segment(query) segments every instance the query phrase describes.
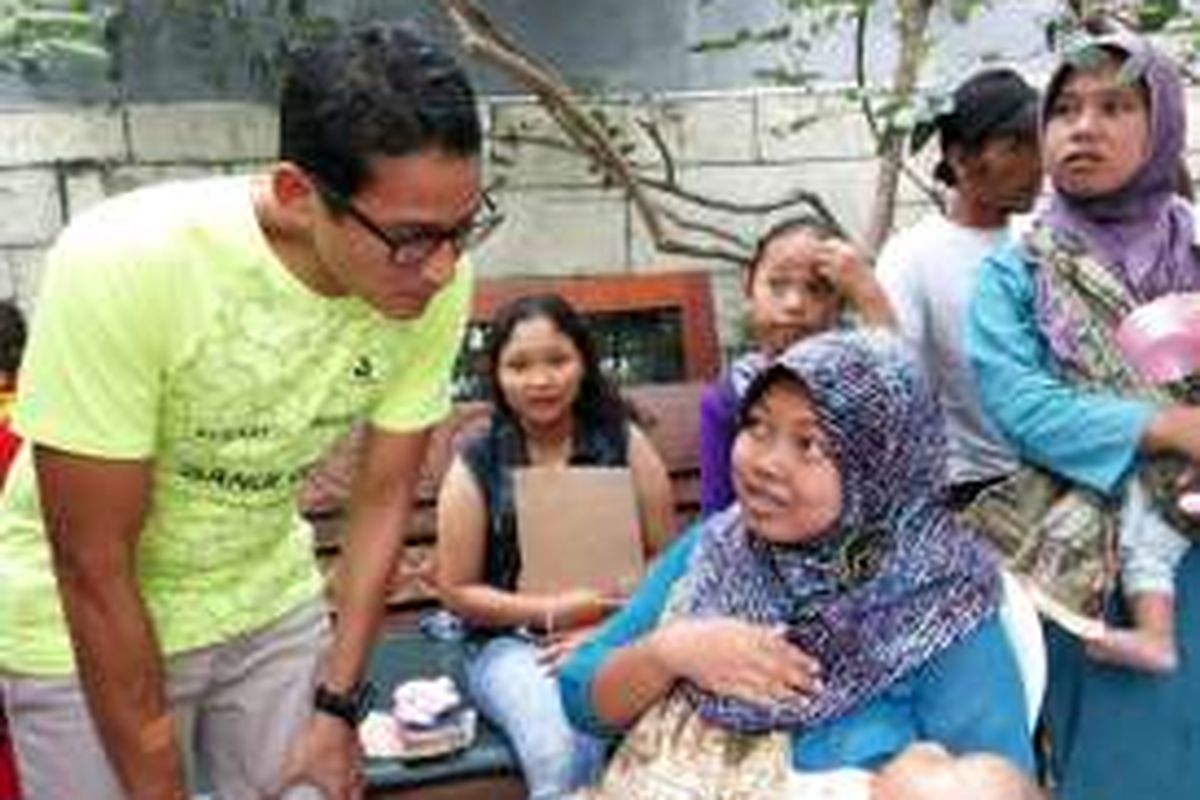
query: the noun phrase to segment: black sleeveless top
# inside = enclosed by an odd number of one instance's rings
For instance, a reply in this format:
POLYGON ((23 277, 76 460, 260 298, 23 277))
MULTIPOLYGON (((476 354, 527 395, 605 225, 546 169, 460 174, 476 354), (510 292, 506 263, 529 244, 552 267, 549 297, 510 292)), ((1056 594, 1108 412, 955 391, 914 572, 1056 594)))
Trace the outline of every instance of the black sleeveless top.
MULTIPOLYGON (((462 452, 463 460, 483 491, 488 518, 485 565, 485 579, 488 585, 508 591, 515 591, 521 566, 514 499, 512 468, 529 464, 523 435, 519 427, 498 413, 493 413, 489 429, 466 444, 462 452)), ((606 424, 586 424, 577 416, 569 465, 624 467, 628 465, 629 425, 624 419, 606 424)))

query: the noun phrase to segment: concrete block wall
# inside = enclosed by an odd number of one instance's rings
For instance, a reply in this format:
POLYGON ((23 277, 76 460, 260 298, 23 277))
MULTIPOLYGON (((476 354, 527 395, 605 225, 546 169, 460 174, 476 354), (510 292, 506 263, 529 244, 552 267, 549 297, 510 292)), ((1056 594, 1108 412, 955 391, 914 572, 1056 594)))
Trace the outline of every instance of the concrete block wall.
POLYGON ((60 229, 74 216, 106 197, 150 182, 245 170, 248 164, 263 162, 276 145, 276 117, 270 109, 245 103, 196 103, 166 106, 61 107, 0 109, 0 297, 15 297, 28 311, 34 311, 43 255, 60 229))
MULTIPOLYGON (((107 196, 152 182, 218 173, 247 172, 269 162, 276 146, 277 120, 272 109, 251 103, 206 103, 0 110, 0 296, 15 297, 29 310, 35 309, 41 258, 59 229, 78 213, 107 196)), ((649 170, 663 170, 662 155, 635 119, 651 119, 672 154, 680 183, 687 189, 717 197, 748 201, 770 200, 801 188, 819 192, 850 231, 860 232, 865 224, 875 169, 871 138, 854 108, 837 95, 813 96, 775 90, 615 99, 597 107, 603 120, 624 130, 634 159, 649 170)), ((560 149, 498 141, 489 143, 484 169, 508 220, 476 255, 482 276, 602 273, 701 267, 713 271, 721 339, 734 344, 742 332, 736 268, 729 264, 691 260, 656 253, 641 221, 624 192, 607 185, 585 159, 560 149)), ((517 130, 524 136, 561 138, 547 114, 532 99, 492 98, 485 100, 485 122, 492 133, 517 130)), ((766 220, 701 210, 699 220, 733 226, 750 239, 766 220)), ((925 207, 919 195, 904 194, 906 219, 925 207)))
MULTIPOLYGON (((679 183, 688 190, 712 197, 749 203, 771 201, 803 189, 818 192, 841 222, 855 235, 865 230, 876 167, 871 136, 856 108, 839 95, 810 95, 776 89, 725 93, 698 93, 609 101, 598 107, 601 119, 624 130, 634 161, 654 174, 662 175, 662 157, 636 119, 652 121, 671 155, 679 183)), ((635 208, 622 193, 605 186, 585 158, 555 149, 507 142, 503 134, 561 139, 547 113, 531 100, 505 99, 490 102, 488 122, 499 140, 489 147, 489 178, 501 182, 497 195, 510 219, 479 252, 484 274, 566 274, 698 267, 711 270, 721 341, 729 347, 742 337, 741 299, 736 266, 727 263, 695 260, 657 252, 635 208)), ((752 240, 769 218, 704 209, 667 199, 666 205, 701 223, 720 225, 752 240)), ((908 220, 929 206, 919 192, 903 196, 908 220)))

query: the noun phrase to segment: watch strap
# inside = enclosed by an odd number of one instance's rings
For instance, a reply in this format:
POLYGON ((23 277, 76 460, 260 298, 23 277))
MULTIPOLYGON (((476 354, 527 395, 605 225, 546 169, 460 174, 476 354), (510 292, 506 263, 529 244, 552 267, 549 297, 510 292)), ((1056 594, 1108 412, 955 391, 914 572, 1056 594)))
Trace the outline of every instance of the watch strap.
POLYGON ((316 686, 313 699, 314 708, 318 711, 341 719, 352 728, 356 728, 369 711, 375 694, 375 687, 369 682, 364 680, 345 692, 337 692, 322 684, 316 686))

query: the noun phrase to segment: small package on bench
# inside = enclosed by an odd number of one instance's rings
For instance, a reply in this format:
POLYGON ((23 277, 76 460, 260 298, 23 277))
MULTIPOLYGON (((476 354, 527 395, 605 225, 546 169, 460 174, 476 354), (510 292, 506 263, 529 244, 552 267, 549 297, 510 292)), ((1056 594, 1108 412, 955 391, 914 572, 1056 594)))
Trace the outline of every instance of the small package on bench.
POLYGON ((370 757, 416 760, 444 756, 469 747, 474 740, 476 731, 476 711, 465 704, 450 677, 441 676, 436 678, 410 680, 398 685, 393 693, 393 708, 391 713, 373 712, 361 723, 359 733, 364 752, 370 757))

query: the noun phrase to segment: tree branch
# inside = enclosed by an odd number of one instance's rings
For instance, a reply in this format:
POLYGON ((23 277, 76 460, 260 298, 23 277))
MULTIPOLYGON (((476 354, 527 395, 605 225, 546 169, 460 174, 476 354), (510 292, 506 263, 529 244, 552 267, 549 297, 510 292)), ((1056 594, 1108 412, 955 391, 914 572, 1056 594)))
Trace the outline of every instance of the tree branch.
MULTIPOLYGON (((706 209, 747 216, 772 214, 797 205, 807 206, 812 214, 844 235, 845 231, 819 194, 805 189, 796 189, 778 198, 756 202, 742 202, 710 196, 686 189, 675 180, 674 170, 669 170, 666 177, 656 177, 650 173, 650 168, 635 167, 634 171, 639 181, 648 189, 706 209)), ((531 145, 583 157, 574 142, 556 137, 512 131, 492 132, 490 139, 511 146, 531 145)), ((724 229, 713 228, 711 233, 714 237, 740 243, 748 249, 752 247, 744 238, 724 229)), ((656 208, 665 215, 671 216, 666 208, 656 204, 656 208)), ((666 149, 664 156, 670 158, 670 152, 666 149)), ((696 230, 706 229, 701 224, 696 230)))
MULTIPOLYGON (((668 210, 650 196, 649 190, 671 194, 690 203, 742 213, 735 205, 684 191, 677 183, 674 162, 661 135, 647 129, 652 144, 663 157, 664 180, 656 181, 643 175, 620 152, 609 133, 584 109, 569 87, 550 66, 534 59, 492 21, 475 0, 437 0, 454 25, 463 48, 470 54, 492 63, 533 93, 575 147, 595 164, 606 178, 624 188, 656 248, 664 252, 742 263, 749 255, 749 248, 735 251, 724 245, 744 242, 737 234, 708 223, 687 220, 680 212, 668 210), (668 231, 665 222, 670 222, 679 230, 705 234, 725 244, 710 246, 674 237, 668 231)), ((824 218, 833 219, 828 208, 810 192, 796 192, 797 202, 809 203, 824 218)))
MULTIPOLYGON (((875 254, 889 235, 894 219, 898 179, 902 174, 923 192, 936 206, 941 207, 941 198, 931 185, 910 166, 904 157, 904 139, 889 121, 886 128, 881 125, 869 98, 865 63, 867 48, 866 35, 870 5, 863 2, 855 11, 855 75, 861 111, 876 142, 880 168, 876 180, 875 198, 863 247, 870 253, 875 254)), ((924 55, 924 37, 934 0, 899 0, 897 10, 900 16, 900 54, 891 91, 894 97, 909 102, 916 88, 920 65, 924 55)))
POLYGON ((796 189, 780 198, 754 203, 745 203, 706 196, 687 190, 676 184, 644 175, 641 180, 649 187, 707 208, 738 214, 757 215, 771 214, 793 206, 802 205, 808 206, 813 214, 839 231, 845 233, 844 229, 820 196, 808 190, 796 189))
POLYGON ((663 166, 664 178, 666 182, 673 185, 677 183, 675 165, 673 155, 666 143, 658 126, 649 120, 638 118, 637 123, 647 135, 659 156, 663 166))
MULTIPOLYGON (((882 142, 884 134, 881 130, 867 91, 865 56, 867 51, 866 42, 866 34, 869 10, 866 5, 859 7, 855 14, 855 70, 856 84, 860 93, 860 109, 876 142, 882 142)), ((900 166, 903 173, 935 206, 942 206, 942 198, 933 185, 911 167, 907 160, 901 159, 900 166)))

